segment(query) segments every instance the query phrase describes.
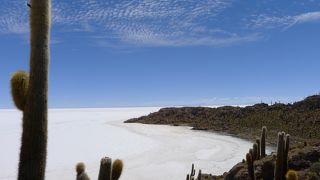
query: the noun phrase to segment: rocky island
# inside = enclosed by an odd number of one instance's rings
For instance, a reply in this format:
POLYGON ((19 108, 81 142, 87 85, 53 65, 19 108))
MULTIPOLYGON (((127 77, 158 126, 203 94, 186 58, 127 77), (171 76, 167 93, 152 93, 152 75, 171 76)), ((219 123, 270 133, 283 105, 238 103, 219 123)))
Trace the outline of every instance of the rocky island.
MULTIPOLYGON (((227 134, 247 139, 254 142, 252 149, 248 150, 247 159, 245 154, 243 161, 238 163, 229 171, 219 176, 208 174, 199 174, 197 179, 225 179, 230 180, 237 179, 241 180, 252 179, 274 179, 275 173, 277 165, 278 153, 274 153, 252 160, 254 150, 260 142, 261 128, 265 126, 268 127, 268 135, 265 140, 268 145, 277 146, 279 152, 279 133, 284 131, 290 135, 290 141, 288 141, 286 156, 287 160, 283 161, 287 169, 282 175, 282 179, 320 179, 320 145, 319 141, 320 133, 318 132, 320 129, 320 94, 307 97, 301 101, 289 104, 277 103, 270 105, 262 103, 244 107, 239 107, 227 106, 215 108, 205 107, 195 107, 163 108, 158 111, 142 117, 130 119, 124 122, 131 123, 158 124, 180 126, 191 126, 193 130, 203 130, 227 134), (287 175, 293 177, 284 177, 288 169, 287 175), (248 160, 248 154, 250 155, 248 160)), ((191 174, 195 175, 193 169, 191 174)), ((258 150, 258 155, 261 155, 258 150)))

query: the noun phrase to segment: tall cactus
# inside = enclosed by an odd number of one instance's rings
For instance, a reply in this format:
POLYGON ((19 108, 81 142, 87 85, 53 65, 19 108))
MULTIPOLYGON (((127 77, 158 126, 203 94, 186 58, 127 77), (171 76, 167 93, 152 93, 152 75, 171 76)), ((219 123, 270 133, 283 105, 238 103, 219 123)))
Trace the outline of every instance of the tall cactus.
POLYGON ((43 180, 45 176, 47 148, 47 113, 48 109, 47 105, 48 79, 49 50, 50 22, 51 0, 31 0, 30 17, 31 36, 30 65, 30 77, 24 81, 20 81, 28 84, 20 84, 22 88, 17 88, 17 84, 15 82, 18 72, 13 76, 11 81, 13 98, 17 107, 18 108, 23 111, 23 127, 18 175, 18 180, 43 180))
POLYGON ((283 158, 283 179, 285 179, 285 176, 288 170, 288 156, 290 141, 290 136, 288 133, 285 138, 285 144, 283 158))
POLYGON ((261 144, 259 139, 256 139, 257 149, 257 159, 259 160, 261 156, 261 144))
POLYGON ((111 180, 112 164, 112 159, 107 157, 101 159, 100 169, 98 177, 98 180, 111 180))
POLYGON ((275 180, 282 180, 284 176, 283 175, 283 170, 284 154, 284 150, 285 146, 284 137, 285 133, 283 132, 279 132, 278 135, 277 153, 276 165, 275 170, 275 177, 274 175, 275 180))
POLYGON ((260 152, 261 151, 260 155, 261 153, 261 158, 265 157, 266 155, 266 133, 267 129, 264 125, 262 129, 261 140, 260 142, 261 144, 260 152))
POLYGON ((251 180, 255 180, 254 168, 254 164, 252 155, 251 153, 247 153, 246 156, 247 165, 249 178, 251 180))
POLYGON ((253 149, 252 160, 254 161, 258 159, 258 147, 257 143, 254 143, 253 145, 253 149))

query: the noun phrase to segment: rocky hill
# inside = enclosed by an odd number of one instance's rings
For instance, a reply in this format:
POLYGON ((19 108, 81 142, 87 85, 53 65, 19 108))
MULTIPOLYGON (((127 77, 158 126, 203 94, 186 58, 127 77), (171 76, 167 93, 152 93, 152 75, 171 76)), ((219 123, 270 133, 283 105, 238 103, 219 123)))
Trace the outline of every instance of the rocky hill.
POLYGON ((263 103, 245 107, 235 107, 227 106, 215 108, 203 107, 164 108, 154 113, 138 118, 127 120, 126 123, 164 124, 171 125, 183 125, 190 126, 197 130, 205 130, 219 132, 237 136, 248 139, 255 139, 259 136, 261 127, 266 125, 269 129, 267 142, 274 144, 276 141, 278 131, 285 131, 291 135, 293 144, 306 142, 316 142, 320 137, 320 95, 313 95, 315 96, 310 96, 301 101, 290 104, 277 103, 272 105, 265 104, 263 103))

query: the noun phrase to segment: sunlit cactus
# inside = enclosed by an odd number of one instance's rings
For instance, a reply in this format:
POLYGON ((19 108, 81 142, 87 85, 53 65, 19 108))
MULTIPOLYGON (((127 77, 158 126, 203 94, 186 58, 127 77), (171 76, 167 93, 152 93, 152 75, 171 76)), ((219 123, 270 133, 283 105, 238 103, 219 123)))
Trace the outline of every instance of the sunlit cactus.
POLYGON ((29 77, 28 73, 24 71, 18 71, 13 74, 13 75, 10 82, 11 84, 11 94, 15 105, 19 110, 23 111, 25 107, 27 94, 28 93, 29 77))
POLYGON ((293 170, 289 170, 286 174, 286 180, 298 180, 299 179, 298 176, 297 172, 293 170))
POLYGON ((117 159, 117 160, 114 161, 112 165, 112 180, 118 180, 120 178, 123 168, 123 164, 122 160, 117 159))

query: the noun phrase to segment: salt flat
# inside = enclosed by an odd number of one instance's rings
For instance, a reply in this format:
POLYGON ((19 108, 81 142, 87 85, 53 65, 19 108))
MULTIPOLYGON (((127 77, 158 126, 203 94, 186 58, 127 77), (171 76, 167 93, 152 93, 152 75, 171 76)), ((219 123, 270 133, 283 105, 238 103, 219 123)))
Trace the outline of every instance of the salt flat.
MULTIPOLYGON (((214 174, 220 174, 228 170, 235 164, 243 159, 248 150, 252 145, 252 143, 238 138, 199 131, 192 131, 187 127, 177 127, 162 125, 124 124, 122 122, 130 118, 142 116, 158 110, 160 108, 107 108, 103 109, 51 109, 49 112, 49 131, 47 168, 46 179, 53 180, 66 180, 75 179, 75 172, 74 167, 76 163, 82 161, 87 165, 87 171, 92 180, 97 178, 101 157, 106 156, 123 159, 125 166, 121 180, 148 180, 152 179, 156 180, 169 179, 176 180, 185 179, 186 174, 189 173, 192 163, 194 163, 197 169, 201 168, 204 172, 208 172, 214 174)), ((0 179, 16 179, 20 144, 21 124, 21 112, 14 110, 0 110, 0 142, 1 146, 0 151, 0 179)))

